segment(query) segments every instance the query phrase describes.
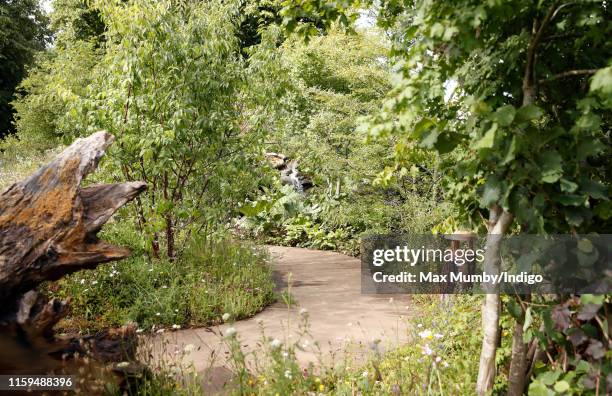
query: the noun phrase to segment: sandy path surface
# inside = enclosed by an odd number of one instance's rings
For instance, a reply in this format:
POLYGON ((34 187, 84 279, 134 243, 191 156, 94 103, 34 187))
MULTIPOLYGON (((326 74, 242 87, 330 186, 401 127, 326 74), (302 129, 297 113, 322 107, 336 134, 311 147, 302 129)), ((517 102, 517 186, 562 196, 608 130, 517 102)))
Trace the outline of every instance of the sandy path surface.
MULTIPOLYGON (((297 248, 271 246, 269 249, 274 259, 274 273, 278 291, 286 290, 291 273, 291 295, 297 304, 290 309, 280 300, 251 318, 234 323, 243 350, 247 353, 260 350, 262 341, 261 326, 263 325, 266 337, 276 338, 284 343, 297 341, 301 309, 307 309, 310 325, 310 337, 305 349, 298 354, 299 361, 305 365, 322 360, 329 364, 345 358, 363 360, 371 353, 375 344, 382 350, 406 341, 406 319, 409 314, 409 301, 407 296, 395 296, 391 302, 389 295, 361 295, 360 260, 337 253, 297 248), (314 345, 316 341, 319 345, 319 350, 314 345)), ((167 333, 162 336, 166 351, 181 350, 190 343, 196 348, 184 358, 186 364, 192 364, 199 373, 203 373, 207 383, 206 389, 211 393, 222 390, 231 373, 227 346, 221 335, 231 325, 222 325, 209 328, 188 329, 167 333)), ((252 356, 248 360, 252 365, 261 360, 252 356)), ((302 346, 308 338, 299 342, 302 346)))

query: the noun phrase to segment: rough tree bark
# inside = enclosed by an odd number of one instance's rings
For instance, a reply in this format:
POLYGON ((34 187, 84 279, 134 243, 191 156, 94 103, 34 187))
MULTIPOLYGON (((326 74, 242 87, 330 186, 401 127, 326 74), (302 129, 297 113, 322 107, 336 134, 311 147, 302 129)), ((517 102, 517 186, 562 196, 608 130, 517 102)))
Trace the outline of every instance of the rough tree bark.
POLYGON ((94 268, 101 263, 122 259, 131 255, 128 249, 114 246, 98 239, 96 234, 116 210, 145 190, 146 186, 141 182, 97 185, 86 187, 80 185, 86 175, 94 171, 106 149, 113 141, 113 136, 105 132, 98 132, 86 138, 78 139, 51 162, 23 181, 16 183, 0 194, 0 347, 3 357, 0 361, 0 372, 21 373, 44 373, 65 367, 67 357, 82 354, 87 350, 94 358, 104 361, 120 360, 133 351, 125 350, 124 340, 132 335, 133 329, 127 328, 88 338, 74 339, 57 337, 53 331, 54 325, 68 313, 69 301, 49 300, 34 291, 39 284, 48 280, 56 280, 68 274, 87 268, 94 268))
MULTIPOLYGON (((476 390, 478 395, 485 395, 489 393, 493 385, 496 371, 495 360, 496 351, 499 339, 499 318, 501 305, 499 292, 495 289, 487 289, 482 314, 483 339, 476 390)), ((490 209, 489 225, 489 229, 486 242, 485 263, 485 271, 489 274, 499 274, 500 270, 500 249, 503 236, 507 231, 513 220, 513 215, 505 211, 497 205, 490 209)))

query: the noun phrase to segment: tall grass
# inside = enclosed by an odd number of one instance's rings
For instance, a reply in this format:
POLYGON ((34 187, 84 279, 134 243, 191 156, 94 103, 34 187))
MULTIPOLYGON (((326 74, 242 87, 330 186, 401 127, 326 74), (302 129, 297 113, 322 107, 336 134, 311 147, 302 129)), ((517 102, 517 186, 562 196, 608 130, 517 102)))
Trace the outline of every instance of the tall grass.
POLYGON ((239 244, 226 236, 198 237, 191 241, 183 255, 174 261, 162 259, 151 259, 138 248, 139 235, 125 221, 111 224, 106 232, 105 239, 124 246, 132 246, 134 253, 131 258, 115 263, 103 265, 92 271, 81 271, 47 286, 47 292, 52 296, 72 299, 71 314, 58 325, 65 331, 89 333, 105 328, 120 326, 133 321, 144 331, 157 331, 163 328, 175 328, 208 325, 220 322, 223 313, 231 313, 234 318, 248 317, 260 311, 274 299, 274 288, 268 254, 265 250, 243 242, 239 244))

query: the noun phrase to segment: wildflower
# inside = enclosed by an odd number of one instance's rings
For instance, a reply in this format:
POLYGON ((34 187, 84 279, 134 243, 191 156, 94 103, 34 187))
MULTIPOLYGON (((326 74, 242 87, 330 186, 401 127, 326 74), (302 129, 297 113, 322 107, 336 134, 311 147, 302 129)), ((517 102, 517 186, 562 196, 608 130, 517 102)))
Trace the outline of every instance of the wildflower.
POLYGON ((229 338, 234 336, 236 333, 236 329, 233 327, 228 327, 225 332, 225 336, 229 338))
POLYGON ((270 346, 274 349, 279 348, 281 345, 281 341, 277 339, 273 339, 270 344, 270 346))
POLYGON ((425 345, 422 349, 424 350, 421 352, 425 355, 429 355, 428 356, 433 354, 433 350, 428 346, 430 345, 425 345))
POLYGON ((167 289, 169 287, 165 285, 162 286, 163 289, 167 289))
POLYGON ((439 339, 443 338, 443 335, 439 333, 435 333, 433 336, 437 339, 439 339))
POLYGON ((187 353, 188 353, 192 352, 195 348, 194 344, 187 344, 183 349, 184 352, 187 353))
POLYGON ((93 282, 90 284, 95 285, 99 282, 97 280, 93 280, 95 281, 91 281, 93 282))
POLYGON ((445 368, 449 366, 449 364, 445 361, 443 362, 442 363, 443 367, 445 367, 445 368))
POLYGON ((230 314, 228 313, 224 313, 222 316, 222 320, 224 321, 228 321, 230 318, 230 314))
POLYGON ((368 377, 368 373, 369 372, 365 371, 360 375, 364 378, 367 378, 368 377))
POLYGON ((302 308, 299 312, 299 315, 302 316, 306 316, 308 314, 308 310, 306 308, 302 308))
POLYGON ((289 356, 288 352, 284 351, 283 350, 282 355, 285 359, 286 358, 289 356))
POLYGON ((85 279, 81 279, 80 282, 80 284, 84 284, 85 283, 85 279))
POLYGON ((177 324, 173 324, 172 326, 172 330, 173 329, 177 330, 181 328, 181 326, 177 324))
POLYGON ((435 362, 438 363, 443 359, 439 356, 438 355, 435 359, 435 362))
POLYGON ((286 370, 284 374, 285 378, 290 379, 292 379, 291 371, 290 370, 286 370))
POLYGON ((419 323, 417 326, 419 328, 421 328, 423 325, 419 323))
POLYGON ((153 268, 151 268, 147 271, 150 272, 154 271, 153 270, 153 268))
POLYGON ((305 340, 302 345, 303 348, 307 348, 309 345, 309 341, 307 340, 305 340))
POLYGON ((431 331, 429 330, 425 330, 417 334, 423 339, 429 339, 429 340, 433 339, 433 335, 431 331))
POLYGON ((156 316, 160 316, 161 314, 162 313, 158 312, 157 311, 156 316))
POLYGON ((319 389, 321 392, 325 390, 325 388, 324 384, 320 384, 319 387, 319 389))

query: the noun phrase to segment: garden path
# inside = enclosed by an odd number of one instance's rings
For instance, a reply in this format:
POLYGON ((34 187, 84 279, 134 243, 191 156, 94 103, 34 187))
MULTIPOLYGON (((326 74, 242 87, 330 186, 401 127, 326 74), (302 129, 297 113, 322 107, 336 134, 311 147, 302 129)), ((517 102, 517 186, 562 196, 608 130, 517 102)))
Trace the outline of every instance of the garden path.
MULTIPOLYGON (((359 259, 337 253, 298 248, 270 246, 269 250, 274 260, 274 274, 278 292, 286 290, 291 273, 291 295, 297 304, 289 309, 281 299, 251 318, 210 328, 196 328, 164 333, 161 337, 166 351, 180 350, 191 344, 196 348, 183 358, 185 363, 193 364, 196 370, 206 378, 206 388, 211 392, 222 389, 224 384, 231 375, 231 365, 227 346, 221 335, 230 326, 235 327, 243 350, 247 353, 253 351, 262 353, 262 341, 261 326, 265 329, 266 337, 275 338, 284 343, 297 341, 302 308, 307 310, 310 326, 310 337, 301 339, 300 345, 307 343, 303 351, 298 351, 297 357, 304 366, 311 362, 315 363, 321 360, 333 364, 339 361, 363 361, 368 355, 396 345, 407 340, 406 324, 410 313, 408 296, 361 295, 361 265, 359 259), (315 343, 320 347, 318 352, 315 343)), ((260 360, 251 356, 246 360, 251 365, 256 365, 260 360)))

